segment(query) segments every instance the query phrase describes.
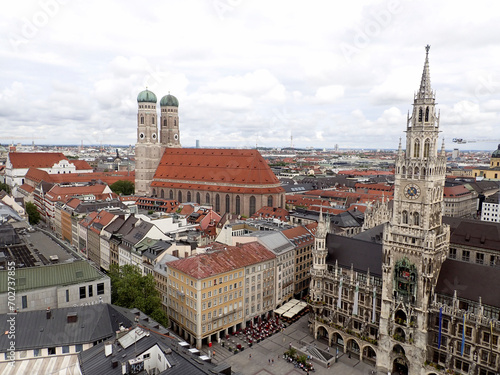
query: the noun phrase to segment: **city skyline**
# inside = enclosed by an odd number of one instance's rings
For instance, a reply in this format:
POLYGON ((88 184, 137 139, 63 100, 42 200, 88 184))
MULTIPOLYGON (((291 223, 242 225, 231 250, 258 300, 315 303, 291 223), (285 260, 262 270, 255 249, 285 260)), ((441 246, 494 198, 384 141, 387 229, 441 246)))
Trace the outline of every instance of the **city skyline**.
POLYGON ((136 144, 137 94, 147 87, 160 98, 170 92, 179 99, 179 113, 183 147, 194 147, 198 138, 202 147, 266 147, 328 148, 395 149, 413 100, 410 93, 418 89, 426 43, 431 45, 430 54, 432 85, 438 94, 442 129, 447 148, 494 150, 499 142, 494 136, 500 101, 500 70, 494 64, 499 51, 494 39, 499 27, 493 18, 497 3, 481 1, 472 8, 449 2, 442 3, 399 1, 363 2, 354 4, 321 2, 306 6, 302 2, 287 2, 286 7, 268 3, 233 0, 216 0, 207 2, 155 4, 147 8, 128 2, 90 3, 47 0, 20 5, 12 4, 0 18, 0 27, 4 35, 2 52, 4 71, 0 93, 0 123, 4 131, 0 143, 71 144, 136 144), (452 143, 453 138, 482 141, 492 141, 460 144, 452 143))

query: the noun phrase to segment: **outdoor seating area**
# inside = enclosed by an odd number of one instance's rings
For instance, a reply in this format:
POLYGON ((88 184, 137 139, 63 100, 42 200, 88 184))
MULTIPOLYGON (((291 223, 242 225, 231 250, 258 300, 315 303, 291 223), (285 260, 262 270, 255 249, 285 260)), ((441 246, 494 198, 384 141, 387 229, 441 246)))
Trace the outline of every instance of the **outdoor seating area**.
POLYGON ((274 311, 275 314, 281 316, 282 320, 288 323, 293 323, 301 317, 307 312, 307 303, 303 301, 300 301, 296 299, 292 299, 286 303, 282 306, 274 311))
POLYGON ((237 352, 245 349, 245 347, 252 347, 253 344, 258 342, 279 332, 285 327, 285 324, 281 323, 278 317, 270 317, 265 319, 259 318, 257 323, 250 323, 249 326, 241 330, 225 336, 221 343, 222 347, 226 347, 232 351, 237 352))

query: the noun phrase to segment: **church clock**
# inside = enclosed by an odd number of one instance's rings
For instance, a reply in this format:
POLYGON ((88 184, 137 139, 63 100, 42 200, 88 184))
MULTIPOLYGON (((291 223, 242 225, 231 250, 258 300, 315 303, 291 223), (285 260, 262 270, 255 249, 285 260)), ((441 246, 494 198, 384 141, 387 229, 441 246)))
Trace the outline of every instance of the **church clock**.
POLYGON ((405 186, 404 190, 404 194, 406 198, 411 199, 417 199, 420 195, 420 187, 417 185, 412 183, 405 186))

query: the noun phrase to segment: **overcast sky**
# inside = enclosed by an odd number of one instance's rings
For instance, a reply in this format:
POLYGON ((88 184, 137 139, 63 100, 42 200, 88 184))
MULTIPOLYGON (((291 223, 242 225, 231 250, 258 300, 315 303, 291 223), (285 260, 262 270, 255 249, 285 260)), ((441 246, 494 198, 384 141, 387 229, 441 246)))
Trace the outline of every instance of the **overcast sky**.
POLYGON ((170 92, 179 99, 181 142, 184 147, 194 147, 197 139, 203 147, 291 146, 291 135, 295 147, 395 148, 405 131, 407 111, 412 109, 413 95, 419 86, 425 57, 425 44, 431 44, 430 63, 431 80, 441 114, 441 129, 448 149, 495 149, 500 140, 498 115, 500 105, 500 1, 459 2, 455 1, 294 1, 225 0, 143 1, 24 0, 3 5, 0 17, 0 111, 0 143, 14 142, 45 144, 136 144, 137 94, 147 86, 159 99, 170 92), (457 146, 452 138, 482 141, 457 146))

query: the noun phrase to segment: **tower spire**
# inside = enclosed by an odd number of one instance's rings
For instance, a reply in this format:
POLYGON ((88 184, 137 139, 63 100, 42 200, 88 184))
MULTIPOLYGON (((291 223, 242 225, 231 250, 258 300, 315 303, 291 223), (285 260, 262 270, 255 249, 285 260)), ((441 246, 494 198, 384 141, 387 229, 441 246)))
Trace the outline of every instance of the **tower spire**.
POLYGON ((430 48, 430 45, 426 45, 425 50, 426 48, 426 56, 419 90, 417 96, 420 99, 433 98, 433 95, 431 85, 429 66, 429 60, 428 56, 430 48))

